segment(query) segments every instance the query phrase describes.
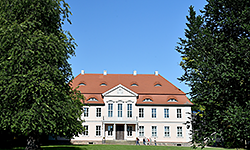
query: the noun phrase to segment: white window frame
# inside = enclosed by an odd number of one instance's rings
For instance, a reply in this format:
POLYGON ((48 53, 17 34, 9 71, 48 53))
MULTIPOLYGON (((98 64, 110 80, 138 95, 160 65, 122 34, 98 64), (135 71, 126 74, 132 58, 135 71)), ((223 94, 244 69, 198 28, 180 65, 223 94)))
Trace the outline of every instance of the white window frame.
POLYGON ((152 137, 157 137, 157 126, 151 126, 152 132, 151 133, 152 137))
POLYGON ((101 117, 101 108, 96 108, 96 117, 101 117))
POLYGON ((164 118, 169 118, 169 108, 164 108, 164 118))
POLYGON ((113 136, 113 125, 108 125, 108 136, 113 136))
POLYGON ((101 136, 101 125, 96 125, 96 136, 101 136))
POLYGON ((144 137, 144 126, 139 126, 139 137, 144 137))
POLYGON ((153 118, 157 118, 157 112, 156 108, 152 108, 151 111, 151 117, 153 118), (154 112, 154 110, 155 110, 155 111, 154 112))
POLYGON ((182 118, 181 109, 179 108, 177 108, 177 118, 182 118))
POLYGON ((183 137, 182 128, 182 126, 177 126, 177 137, 183 137))
POLYGON ((144 108, 139 108, 139 118, 144 118, 144 108), (140 112, 140 110, 141 110, 141 111, 140 112))
POLYGON ((133 114, 132 116, 132 104, 127 104, 127 116, 128 118, 132 118, 133 114))
POLYGON ((164 126, 164 137, 170 137, 170 126, 164 126))
POLYGON ((113 117, 113 103, 108 103, 108 117, 113 117))
POLYGON ((84 117, 89 117, 89 108, 85 107, 84 108, 84 117))
POLYGON ((122 104, 118 104, 118 117, 122 117, 122 109, 123 105, 122 104), (120 106, 120 107, 119 108, 119 106, 120 106))
POLYGON ((84 125, 84 129, 85 129, 82 135, 84 136, 88 136, 88 125, 84 125))
POLYGON ((132 137, 133 126, 131 125, 127 125, 127 135, 128 137, 132 137))

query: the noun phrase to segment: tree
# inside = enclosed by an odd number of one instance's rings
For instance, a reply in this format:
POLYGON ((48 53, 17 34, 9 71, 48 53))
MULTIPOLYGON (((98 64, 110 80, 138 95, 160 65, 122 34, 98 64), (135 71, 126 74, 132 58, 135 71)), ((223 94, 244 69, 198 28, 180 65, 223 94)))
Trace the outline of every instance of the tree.
POLYGON ((217 137, 221 137, 222 144, 226 147, 240 147, 244 146, 245 142, 250 140, 250 89, 250 38, 250 1, 246 0, 207 0, 207 4, 201 12, 201 15, 196 15, 192 5, 189 9, 189 13, 187 27, 185 30, 185 39, 181 39, 176 49, 182 56, 181 66, 185 72, 179 80, 184 81, 191 87, 190 97, 198 107, 205 108, 200 112, 193 119, 192 143, 198 143, 202 146, 214 143, 217 137))
POLYGON ((37 140, 41 134, 67 137, 69 138, 82 132, 83 130, 81 115, 83 111, 82 108, 83 105, 81 101, 84 97, 77 91, 72 89, 70 85, 72 78, 72 71, 67 59, 75 55, 75 48, 76 44, 70 33, 62 30, 62 24, 66 18, 69 22, 68 17, 70 13, 69 6, 64 0, 2 0, 0 2, 0 86, 0 130, 7 130, 17 134, 24 134, 28 136, 27 149, 31 149, 38 148, 37 140))

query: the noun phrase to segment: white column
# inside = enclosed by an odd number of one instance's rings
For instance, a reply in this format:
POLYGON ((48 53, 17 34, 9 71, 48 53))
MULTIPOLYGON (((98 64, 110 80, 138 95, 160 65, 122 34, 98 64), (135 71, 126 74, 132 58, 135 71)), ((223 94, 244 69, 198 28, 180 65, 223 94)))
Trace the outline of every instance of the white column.
POLYGON ((114 140, 116 140, 116 124, 114 122, 114 126, 113 129, 114 127, 113 136, 114 140))
POLYGON ((106 140, 105 131, 105 123, 103 123, 103 138, 104 136, 106 140))
POLYGON ((124 130, 125 128, 124 135, 124 140, 127 140, 127 124, 125 122, 125 126, 124 130))
POLYGON ((138 127, 137 122, 135 126, 136 130, 135 128, 136 133, 136 137, 138 137, 138 132, 137 134, 138 130, 138 127))

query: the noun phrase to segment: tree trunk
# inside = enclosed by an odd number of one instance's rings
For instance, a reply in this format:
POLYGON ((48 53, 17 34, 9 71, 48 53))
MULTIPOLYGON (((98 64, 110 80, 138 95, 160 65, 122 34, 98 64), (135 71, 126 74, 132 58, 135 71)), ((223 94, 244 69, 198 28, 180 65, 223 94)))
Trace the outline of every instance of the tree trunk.
POLYGON ((27 140, 27 144, 25 150, 33 150, 40 149, 39 137, 38 139, 39 136, 35 134, 30 134, 27 140))

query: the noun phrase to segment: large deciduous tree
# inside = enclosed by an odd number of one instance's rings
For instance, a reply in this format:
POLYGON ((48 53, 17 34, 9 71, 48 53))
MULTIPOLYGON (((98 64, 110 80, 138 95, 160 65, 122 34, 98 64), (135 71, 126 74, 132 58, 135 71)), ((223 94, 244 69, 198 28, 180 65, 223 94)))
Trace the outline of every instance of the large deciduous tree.
POLYGON ((190 14, 187 17, 188 22, 185 31, 185 38, 180 40, 176 49, 182 56, 181 66, 185 72, 179 79, 191 87, 191 98, 197 106, 204 108, 204 110, 199 112, 193 119, 193 136, 192 143, 198 143, 202 146, 215 143, 216 138, 220 137, 221 145, 228 147, 240 147, 244 146, 245 142, 250 140, 250 65, 250 0, 207 0, 207 4, 198 16, 191 5, 189 10, 190 14))
POLYGON ((82 97, 78 91, 71 89, 70 82, 72 78, 72 71, 67 59, 76 54, 74 52, 76 44, 72 36, 67 32, 62 29, 62 22, 70 15, 69 6, 64 0, 1 0, 0 3, 0 111, 0 130, 7 130, 13 133, 29 135, 27 149, 31 149, 39 147, 35 140, 42 134, 67 137, 71 137, 83 131, 81 115, 82 113, 82 105, 81 101, 82 97))

